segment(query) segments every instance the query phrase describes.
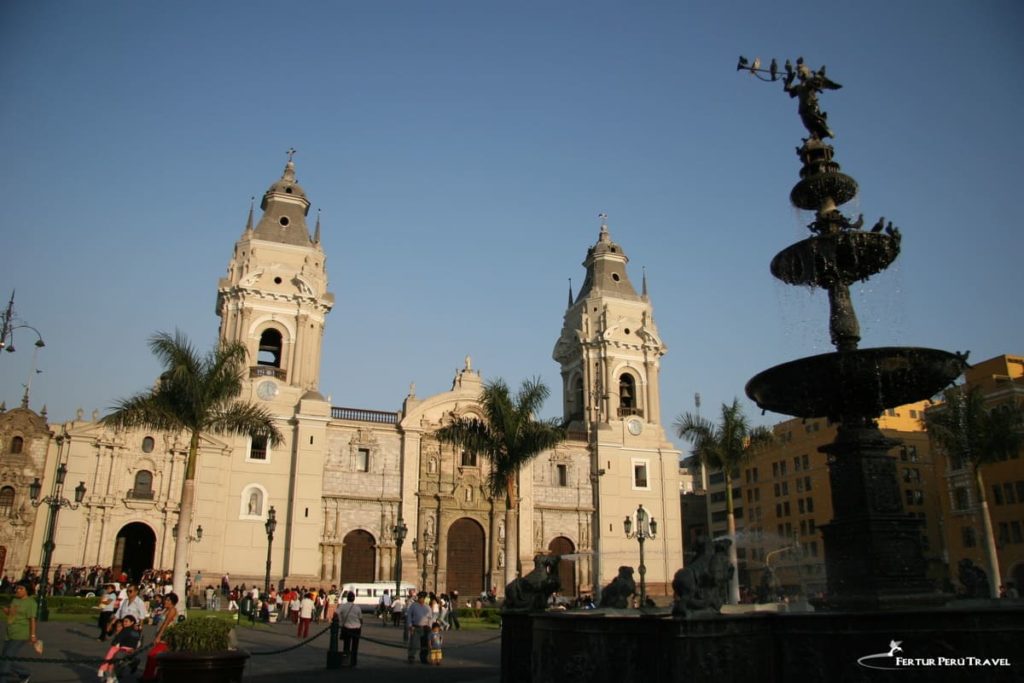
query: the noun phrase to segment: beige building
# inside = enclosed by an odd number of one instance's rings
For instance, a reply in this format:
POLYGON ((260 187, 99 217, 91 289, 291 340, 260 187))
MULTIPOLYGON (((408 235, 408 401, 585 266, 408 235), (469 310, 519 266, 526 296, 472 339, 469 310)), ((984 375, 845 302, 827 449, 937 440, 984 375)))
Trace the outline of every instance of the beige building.
MULTIPOLYGON (((432 433, 454 415, 479 414, 478 397, 485 380, 467 356, 449 391, 421 399, 411 386, 399 412, 331 406, 320 391, 323 329, 335 302, 329 288, 318 220, 311 236, 306 220, 310 205, 289 160, 283 174, 264 194, 257 224, 252 212, 216 290, 221 340, 244 342, 252 360, 242 398, 263 405, 275 415, 286 440, 276 448, 248 438, 206 437, 202 443, 197 478, 197 505, 191 535, 202 525, 202 538, 189 544, 190 568, 212 579, 228 572, 234 581, 262 582, 268 546, 263 522, 272 506, 279 522, 272 549, 272 576, 290 583, 321 584, 393 579, 397 547, 391 530, 401 518, 410 530, 403 552, 403 578, 429 589, 475 594, 494 586, 501 592, 505 563, 518 562, 528 572, 535 553, 579 554, 560 566, 565 593, 586 592, 613 579, 620 565, 638 565, 637 541, 625 538, 622 521, 640 505, 658 520, 658 536, 645 544, 649 593, 666 594, 673 573, 682 566, 678 456, 660 424, 658 372, 665 346, 659 338, 645 284, 638 295, 626 273, 627 258, 602 224, 597 243, 587 251, 585 285, 570 301, 553 354, 561 368, 564 416, 571 420, 569 441, 537 458, 520 473, 521 505, 518 529, 504 529, 504 501, 491 498, 484 487, 489 465, 485 456, 439 445, 432 433), (520 558, 505 558, 502 541, 507 533, 519 534, 520 558)), ((46 514, 28 503, 28 484, 38 476, 49 494, 59 462, 67 465, 66 497, 80 480, 88 489, 81 507, 60 510, 53 566, 111 565, 137 575, 147 567, 170 568, 188 440, 181 435, 146 431, 113 432, 81 414, 66 424, 49 424, 26 406, 0 413, 0 513, 13 521, 0 529, 2 571, 15 576, 27 565, 40 566, 46 514)))

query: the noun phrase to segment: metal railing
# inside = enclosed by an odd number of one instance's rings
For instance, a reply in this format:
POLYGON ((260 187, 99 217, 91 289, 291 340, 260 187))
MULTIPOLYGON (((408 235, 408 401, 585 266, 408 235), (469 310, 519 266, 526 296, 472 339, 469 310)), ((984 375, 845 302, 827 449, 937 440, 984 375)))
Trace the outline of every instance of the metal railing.
POLYGON ((398 424, 398 412, 368 410, 364 409, 341 407, 331 407, 331 419, 338 419, 387 424, 398 424))
POLYGON ((249 376, 250 378, 261 377, 272 377, 282 381, 286 381, 287 375, 287 371, 278 367, 262 365, 250 366, 249 376))

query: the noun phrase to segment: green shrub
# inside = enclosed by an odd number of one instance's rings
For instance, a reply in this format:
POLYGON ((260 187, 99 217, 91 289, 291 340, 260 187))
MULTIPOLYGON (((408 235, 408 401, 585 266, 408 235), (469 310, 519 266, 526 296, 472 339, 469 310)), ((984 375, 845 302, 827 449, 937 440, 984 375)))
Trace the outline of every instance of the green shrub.
POLYGON ((231 632, 234 627, 232 623, 218 618, 201 616, 190 618, 167 629, 164 636, 170 650, 198 654, 204 654, 224 651, 229 649, 231 632))

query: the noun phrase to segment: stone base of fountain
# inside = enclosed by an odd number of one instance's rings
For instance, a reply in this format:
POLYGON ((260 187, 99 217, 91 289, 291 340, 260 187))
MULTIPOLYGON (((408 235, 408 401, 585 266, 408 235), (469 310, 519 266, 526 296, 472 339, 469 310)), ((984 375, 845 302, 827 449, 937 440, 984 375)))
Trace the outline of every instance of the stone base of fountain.
POLYGON ((903 683, 962 681, 1010 682, 1024 680, 1024 657, 1019 654, 1024 633, 1024 600, 1004 600, 943 608, 873 612, 866 611, 783 614, 764 611, 739 615, 680 619, 655 615, 614 616, 597 610, 504 615, 502 629, 502 683, 564 683, 571 680, 604 683, 679 681, 690 683, 722 683, 728 681, 896 681, 903 683))

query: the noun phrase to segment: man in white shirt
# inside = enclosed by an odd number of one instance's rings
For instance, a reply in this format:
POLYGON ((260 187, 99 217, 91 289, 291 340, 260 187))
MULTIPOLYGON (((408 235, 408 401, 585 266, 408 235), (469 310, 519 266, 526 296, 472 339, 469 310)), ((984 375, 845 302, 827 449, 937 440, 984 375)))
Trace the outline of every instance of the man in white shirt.
POLYGON ((355 668, 362 625, 362 615, 361 608, 354 603, 355 597, 354 592, 349 592, 345 602, 337 611, 337 617, 341 627, 342 657, 348 660, 350 666, 355 668))
POLYGON ((136 619, 136 628, 141 629, 144 620, 148 618, 148 610, 145 602, 139 595, 138 586, 131 585, 126 588, 126 598, 122 600, 108 626, 109 631, 113 633, 113 628, 126 616, 131 615, 136 619))

